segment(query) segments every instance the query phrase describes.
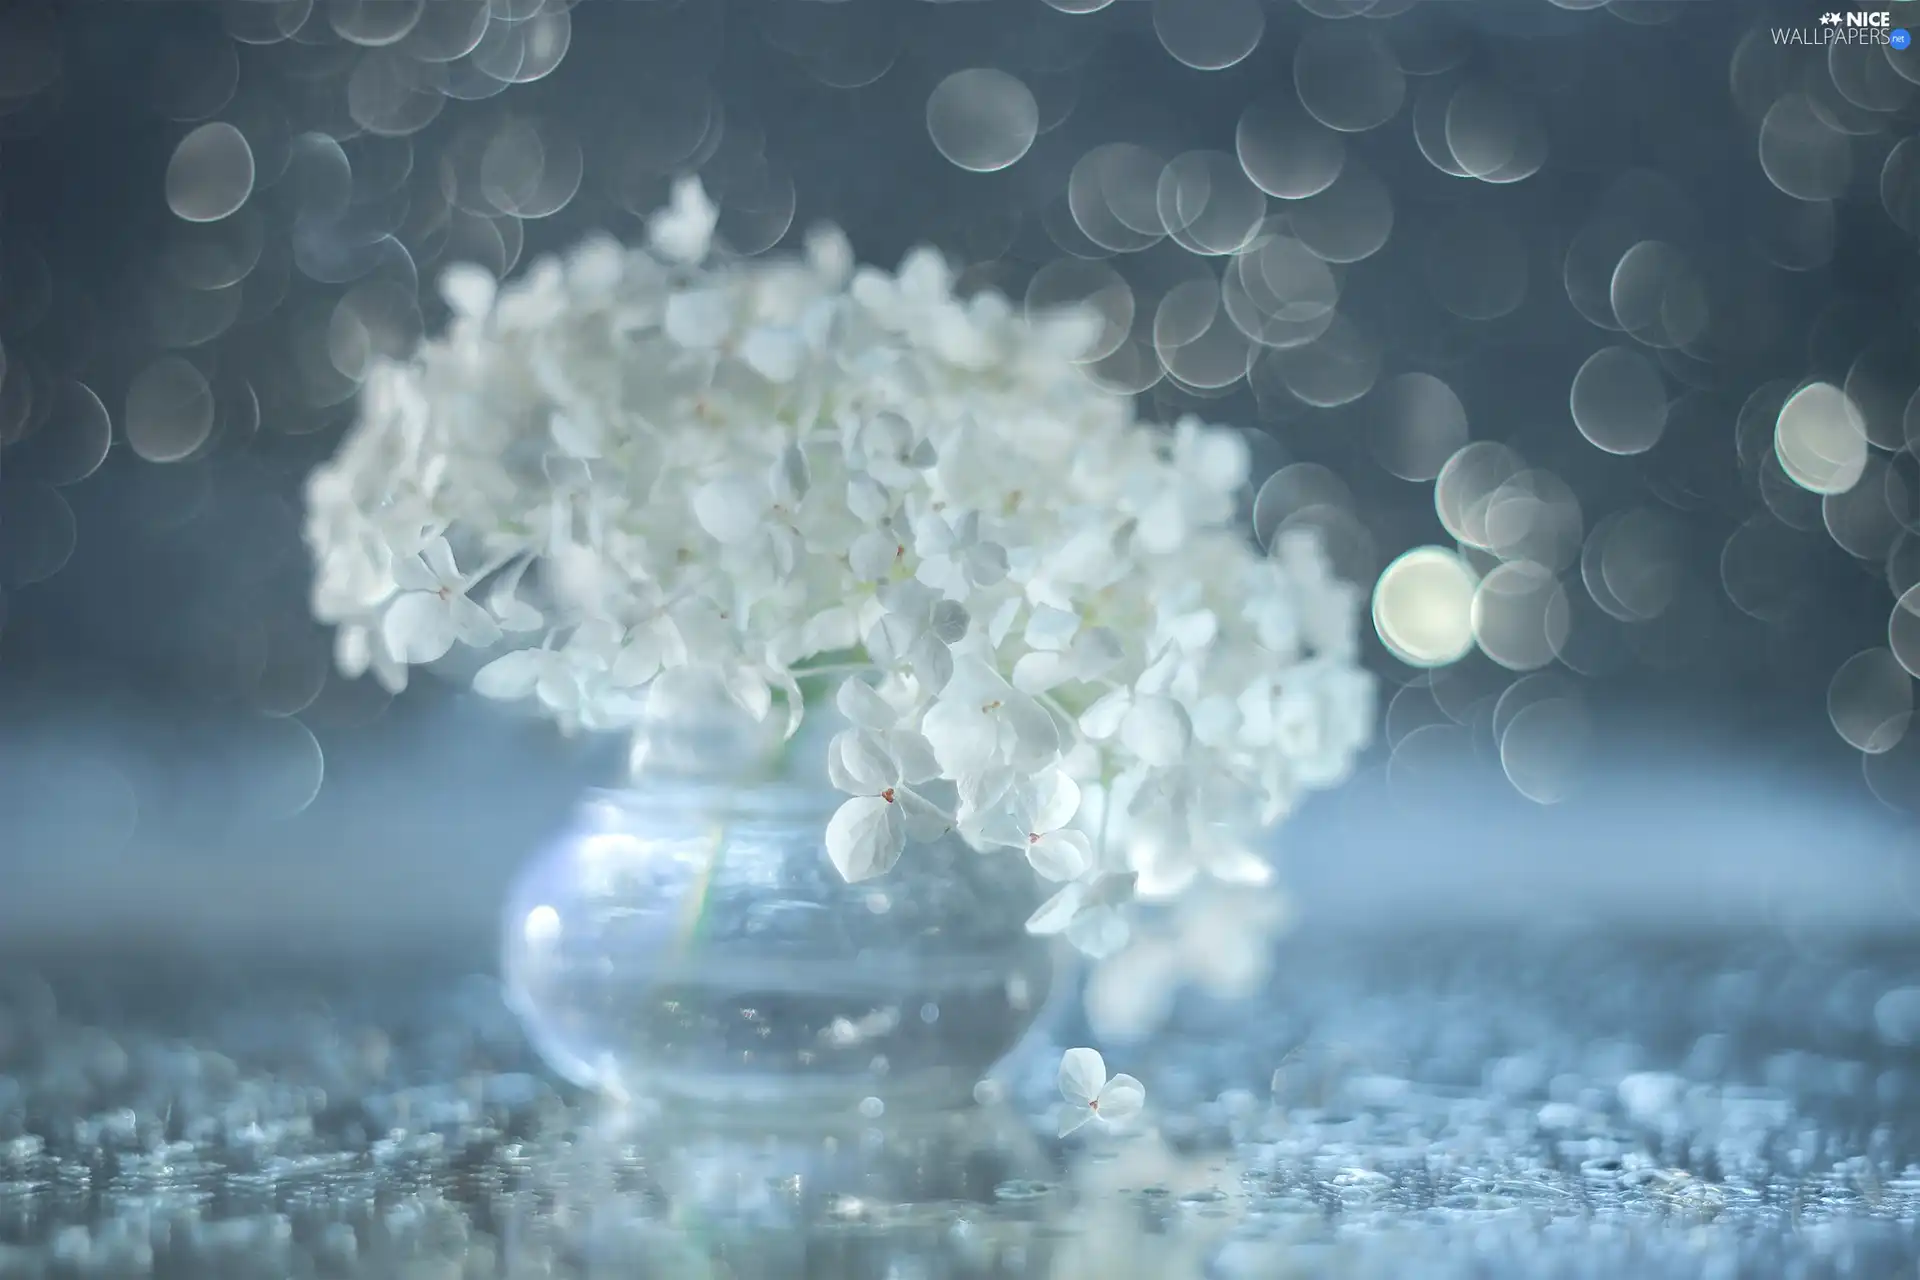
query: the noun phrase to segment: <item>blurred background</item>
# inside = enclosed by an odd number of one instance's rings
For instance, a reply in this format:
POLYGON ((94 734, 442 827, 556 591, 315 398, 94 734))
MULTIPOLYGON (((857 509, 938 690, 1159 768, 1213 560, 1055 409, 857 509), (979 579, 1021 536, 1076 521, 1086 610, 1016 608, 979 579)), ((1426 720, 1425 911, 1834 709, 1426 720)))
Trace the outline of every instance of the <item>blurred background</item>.
POLYGON ((781 252, 817 221, 842 223, 863 260, 890 265, 919 241, 945 249, 965 282, 1035 307, 1090 301, 1110 322, 1086 371, 1166 419, 1188 411, 1247 429, 1256 457, 1256 530, 1320 529, 1342 573, 1376 592, 1367 645, 1383 681, 1381 740, 1349 787, 1311 803, 1278 837, 1306 917, 1326 921, 1591 918, 1905 932, 1919 900, 1909 822, 1920 805, 1920 735, 1907 732, 1920 656, 1920 366, 1914 237, 1920 226, 1919 56, 1900 35, 1827 25, 1811 0, 985 0, 946 4, 867 0, 260 0, 22 4, 0 11, 0 930, 15 943, 239 940, 326 948, 485 938, 513 864, 610 759, 430 678, 397 699, 332 671, 329 636, 308 619, 299 481, 335 444, 371 362, 402 355, 443 322, 436 273, 463 260, 505 275, 597 228, 632 237, 675 173, 697 172, 721 205, 720 235, 740 253, 781 252))

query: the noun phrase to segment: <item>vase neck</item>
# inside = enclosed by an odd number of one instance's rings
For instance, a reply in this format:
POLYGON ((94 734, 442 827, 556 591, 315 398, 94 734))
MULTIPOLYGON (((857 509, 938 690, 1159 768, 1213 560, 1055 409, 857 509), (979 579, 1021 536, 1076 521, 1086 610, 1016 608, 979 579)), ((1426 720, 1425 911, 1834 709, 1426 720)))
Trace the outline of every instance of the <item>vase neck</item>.
POLYGON ((634 731, 631 768, 634 779, 656 779, 683 782, 724 782, 747 783, 765 780, 779 773, 779 755, 756 724, 746 717, 705 714, 697 716, 651 718, 634 731))
POLYGON ((697 690, 690 696, 684 687, 650 700, 648 713, 633 732, 630 765, 631 781, 749 786, 771 783, 827 785, 827 745, 837 725, 830 708, 811 708, 792 740, 784 738, 785 712, 778 707, 764 720, 759 721, 714 689, 697 690))

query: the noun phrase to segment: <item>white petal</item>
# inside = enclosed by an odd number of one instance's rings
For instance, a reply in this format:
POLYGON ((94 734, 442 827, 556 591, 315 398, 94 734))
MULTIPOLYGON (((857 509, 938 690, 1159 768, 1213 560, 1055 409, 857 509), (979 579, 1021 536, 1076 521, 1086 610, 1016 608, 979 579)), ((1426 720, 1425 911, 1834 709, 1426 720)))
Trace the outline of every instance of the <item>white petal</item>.
POLYGON ((565 722, 579 714, 584 692, 577 672, 564 662, 551 662, 544 665, 535 684, 535 693, 541 704, 565 722))
POLYGON ((1074 678, 1078 674, 1070 655, 1058 652, 1038 650, 1023 655, 1016 661, 1010 678, 1015 689, 1030 694, 1045 693, 1074 678))
POLYGON ((754 669, 742 667, 731 670, 724 677, 725 688, 732 701, 757 721, 764 721, 771 712, 771 688, 764 675, 754 669))
POLYGON ((1029 841, 1027 848, 1027 859, 1037 874, 1050 881, 1059 882, 1075 880, 1090 868, 1092 860, 1091 841, 1085 833, 1070 830, 1049 832, 1029 841))
POLYGON ((615 684, 624 687, 638 686, 650 681, 661 668, 661 652, 655 636, 649 632, 639 632, 623 646, 611 663, 608 675, 615 684))
POLYGON ((849 745, 858 739, 858 731, 849 729, 838 733, 829 742, 827 754, 827 770, 830 783, 835 789, 850 794, 868 794, 867 786, 844 764, 845 751, 849 745))
POLYGON ((409 668, 405 664, 383 654, 374 654, 372 670, 377 682, 389 695, 397 696, 405 691, 408 685, 409 668))
POLYGON ((897 863, 903 847, 905 823, 898 806, 876 796, 855 796, 841 805, 827 824, 825 839, 827 852, 834 865, 847 882, 857 882, 883 874, 897 863))
POLYGON ((350 679, 356 679, 366 673, 372 661, 372 635, 364 626, 342 626, 335 636, 335 662, 342 675, 350 679))
POLYGON ((1108 1080, 1107 1068, 1101 1055, 1092 1048, 1081 1047, 1065 1050, 1058 1071, 1058 1085, 1061 1095, 1068 1101, 1086 1105, 1097 1099, 1108 1080))
POLYGON ((882 666, 890 666, 905 660, 907 654, 919 634, 911 620, 890 612, 881 616, 868 631, 863 643, 871 660, 882 666))
POLYGON ((1015 788, 1016 776, 1011 769, 997 768, 982 772, 964 775, 958 779, 957 789, 965 806, 971 809, 982 810, 995 807, 1009 807, 1008 795, 1015 788))
POLYGON ((504 631, 523 634, 541 629, 545 622, 544 616, 538 609, 511 594, 505 595, 497 593, 489 599, 489 608, 504 631))
POLYGON ((912 785, 924 783, 941 776, 942 770, 930 744, 920 733, 905 729, 896 729, 888 733, 886 744, 902 781, 912 785))
POLYGON ((706 350, 719 346, 733 328, 733 303, 725 289, 713 288, 676 292, 668 297, 662 319, 662 330, 673 343, 690 350, 706 350))
POLYGON ((1030 828, 1023 813, 1011 812, 1004 799, 1000 804, 982 807, 970 816, 969 833, 977 843, 998 847, 1026 849, 1030 842, 1030 828))
POLYGON ((1063 650, 1073 638, 1080 625, 1079 616, 1071 612, 1042 604, 1033 610, 1024 632, 1025 639, 1031 647, 1044 650, 1063 650))
POLYGON ((1024 602, 1020 597, 1016 596, 1002 602, 991 617, 987 627, 987 636, 991 644, 996 648, 1002 644, 1017 620, 1024 602))
POLYGON ((489 699, 516 700, 531 695, 550 656, 543 650, 523 650, 506 654, 482 667, 473 677, 474 690, 489 699))
POLYGON ((436 580, 436 585, 446 587, 457 587, 460 583, 460 577, 451 547, 446 538, 438 537, 427 543, 421 554, 426 567, 436 580))
POLYGON ((862 680, 855 678, 844 681, 836 693, 835 706, 853 725, 878 732, 892 728, 898 718, 894 708, 871 686, 862 680))
POLYGON ((840 746, 841 766, 850 780, 856 784, 855 794, 877 795, 893 785, 899 779, 895 764, 881 741, 872 734, 864 731, 847 731, 835 737, 840 746))
POLYGON ((554 413, 549 420, 549 429, 556 446, 564 454, 575 459, 597 459, 601 453, 604 430, 595 418, 585 415, 554 413))
POLYGON ((924 843, 938 839, 954 828, 953 818, 916 792, 905 786, 894 787, 895 805, 904 819, 906 836, 914 841, 924 843))
POLYGON ((782 670, 772 673, 771 680, 782 694, 785 710, 785 720, 782 733, 782 741, 789 741, 796 735, 804 719, 805 707, 804 695, 796 678, 789 672, 782 670))
POLYGON ((399 597, 388 609, 382 621, 382 635, 389 649, 400 661, 413 665, 433 662, 445 656, 455 644, 456 636, 454 625, 443 603, 436 595, 414 592, 399 597))
POLYGON ((980 514, 977 510, 969 509, 960 515, 952 524, 952 547, 956 549, 970 548, 980 544, 980 514))
POLYGON ((944 690, 952 678, 954 666, 951 650, 935 636, 930 633, 920 636, 907 655, 909 667, 924 694, 937 694, 944 690))
POLYGON ((853 610, 844 606, 835 606, 823 610, 809 618, 801 629, 800 645, 803 651, 810 655, 854 647, 859 638, 858 621, 853 610))
POLYGON ((1122 1074, 1109 1079, 1098 1094, 1098 1115, 1109 1123, 1123 1122, 1138 1114, 1144 1106, 1145 1091, 1142 1083, 1130 1075, 1122 1074))
POLYGON ((591 668, 598 670, 608 670, 621 651, 624 638, 624 628, 608 619, 591 617, 576 628, 566 647, 570 656, 591 668))
POLYGON ((777 500, 790 506, 806 496, 811 484, 810 464, 804 451, 796 444, 785 447, 775 462, 770 475, 770 486, 777 500))
POLYGON ((1096 1114, 1092 1108, 1084 1103, 1063 1103, 1059 1104, 1058 1117, 1058 1136, 1063 1138, 1075 1132, 1096 1118, 1096 1114))
POLYGON ((951 776, 977 773, 998 762, 999 746, 998 725, 975 702, 961 697, 943 697, 930 708, 922 719, 921 731, 931 746, 944 772, 951 776))
POLYGON ((695 490, 692 501, 694 515, 704 530, 721 543, 731 545, 745 542, 759 529, 767 508, 767 494, 763 486, 752 480, 736 476, 710 482, 695 490))
POLYGON ((1168 645, 1153 659, 1135 683, 1136 692, 1143 696, 1165 694, 1181 670, 1183 659, 1179 649, 1168 645))
POLYGON ((1038 908, 1025 924, 1025 930, 1030 934, 1045 936, 1062 933, 1068 928, 1084 904, 1085 890, 1083 883, 1071 883, 1064 886, 1038 908))
POLYGON ((492 307, 496 291, 496 282, 491 273, 476 265, 461 263, 450 267, 442 273, 439 283, 441 295, 455 314, 470 318, 483 317, 492 307))
POLYGON ((883 411, 869 419, 861 426, 858 437, 858 446, 863 456, 872 459, 888 459, 897 458, 910 448, 915 434, 912 425, 898 413, 883 411))
POLYGON ((772 562, 779 578, 784 581, 792 578, 804 549, 803 541, 797 531, 785 524, 776 524, 765 530, 772 562))
POLYGON ((1081 731, 1089 738, 1098 741, 1104 741, 1118 732, 1132 705, 1132 694, 1126 690, 1115 690, 1096 700, 1082 715, 1079 723, 1081 731))
POLYGON ((1158 901, 1170 900, 1182 894, 1197 879, 1198 867, 1184 848, 1176 849, 1157 839, 1144 838, 1135 841, 1127 852, 1128 863, 1137 875, 1135 890, 1142 897, 1158 901))
POLYGON ((981 543, 969 550, 964 559, 967 575, 974 584, 984 586, 996 585, 1006 578, 1009 568, 1006 549, 994 543, 981 543))
POLYGON ((1149 766, 1161 768, 1173 765, 1184 757, 1191 742, 1191 725, 1184 707, 1170 698, 1154 696, 1139 698, 1128 711, 1121 727, 1122 743, 1149 766))
POLYGON ((1273 880, 1274 872, 1270 864, 1244 845, 1223 836, 1215 836, 1199 850, 1208 874, 1225 883, 1252 886, 1268 884, 1273 880))
POLYGON ((1103 959, 1118 952, 1125 947, 1130 936, 1130 928, 1124 916, 1112 908, 1097 908, 1077 914, 1065 931, 1070 943, 1083 954, 1094 959, 1103 959))
POLYGON ((964 598, 968 594, 971 585, 959 563, 948 555, 931 555, 922 560, 915 571, 915 578, 919 583, 940 593, 946 597, 956 599, 964 598))
POLYGON ((696 177, 685 177, 677 180, 672 190, 669 205, 651 216, 648 223, 648 235, 651 246, 663 257, 683 263, 695 263, 707 257, 719 214, 696 177))
POLYGON ((769 381, 784 384, 792 381, 799 372, 804 353, 804 347, 799 335, 794 330, 768 327, 761 327, 751 331, 740 345, 739 354, 746 364, 769 381))
POLYGON ((1102 873, 1088 886, 1087 899, 1089 905, 1110 907, 1124 904, 1133 900, 1137 889, 1137 876, 1131 872, 1119 873, 1102 873))
POLYGON ((1035 698, 1009 689, 1000 713, 1014 734, 1013 763, 1035 767, 1053 763, 1058 757, 1060 749, 1059 729, 1051 714, 1035 698))
POLYGON ((433 592, 440 588, 441 583, 420 554, 415 554, 397 558, 393 564, 393 575, 396 586, 404 591, 419 592, 433 592))
POLYGON ((1081 787, 1063 770, 1053 769, 1036 778, 1032 791, 1033 817, 1033 831, 1050 832, 1065 827, 1078 813, 1082 800, 1081 787))
POLYGON ((900 296, 919 304, 935 303, 950 300, 954 274, 942 252, 930 246, 921 245, 908 251, 903 257, 898 273, 900 296))
POLYGON ((1211 645, 1219 630, 1218 618, 1211 611, 1202 609, 1184 615, 1174 620, 1167 632, 1176 645, 1188 652, 1197 652, 1211 645))
POLYGON ((864 522, 871 523, 876 522, 886 515, 891 505, 891 498, 886 489, 871 477, 859 475, 849 481, 847 491, 847 506, 850 513, 864 522))
POLYGON ((885 583, 876 593, 876 598, 887 612, 912 620, 919 629, 924 630, 930 623, 931 610, 940 597, 924 585, 910 580, 885 583))
POLYGON ((446 602, 446 611, 459 641, 474 648, 485 648, 497 642, 502 634, 500 626, 487 611, 464 595, 455 595, 446 602))
POLYGON ((853 258, 851 246, 843 232, 834 227, 823 225, 808 231, 805 241, 805 250, 808 263, 818 275, 835 284, 841 283, 852 270, 853 258))
POLYGON ((864 581, 878 581, 889 574, 897 560, 900 548, 896 536, 885 530, 869 530, 855 539, 848 553, 849 565, 856 576, 864 581))
POLYGON ((1074 641, 1072 650, 1080 679, 1094 679, 1103 675, 1120 661, 1124 652, 1118 633, 1109 628, 1098 627, 1082 632, 1074 641))
POLYGON ((929 611, 929 631, 946 645, 952 645, 961 641, 967 633, 970 623, 969 614, 965 607, 956 601, 943 599, 935 602, 929 611))

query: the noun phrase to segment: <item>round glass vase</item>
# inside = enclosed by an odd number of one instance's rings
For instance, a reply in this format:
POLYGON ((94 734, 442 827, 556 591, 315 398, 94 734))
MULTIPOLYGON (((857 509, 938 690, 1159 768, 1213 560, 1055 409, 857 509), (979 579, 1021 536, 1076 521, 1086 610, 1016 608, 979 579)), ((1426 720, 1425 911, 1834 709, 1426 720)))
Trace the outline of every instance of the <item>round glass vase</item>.
POLYGON ((543 1057, 569 1080, 632 1103, 826 1117, 964 1105, 993 1066, 1016 1046, 1036 1020, 1054 983, 1055 949, 1023 929, 1041 893, 1024 858, 976 852, 956 836, 909 846, 892 871, 861 883, 844 882, 825 852, 824 827, 843 796, 819 778, 724 782, 718 770, 681 766, 646 775, 632 787, 588 792, 569 829, 537 855, 515 882, 504 918, 504 976, 508 997, 543 1057))

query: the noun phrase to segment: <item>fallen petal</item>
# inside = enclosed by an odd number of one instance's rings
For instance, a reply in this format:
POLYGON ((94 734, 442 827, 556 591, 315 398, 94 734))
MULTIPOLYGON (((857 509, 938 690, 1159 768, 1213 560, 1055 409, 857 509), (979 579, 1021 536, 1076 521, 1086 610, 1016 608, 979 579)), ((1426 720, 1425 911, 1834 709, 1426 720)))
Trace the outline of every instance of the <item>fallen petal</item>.
POLYGON ((1098 1098, 1098 1112, 1101 1118, 1110 1123, 1119 1123, 1139 1114, 1144 1104, 1145 1092, 1143 1084, 1131 1075, 1121 1074, 1111 1078, 1100 1091, 1098 1098))
POLYGON ((1058 1087, 1062 1097, 1069 1101, 1086 1106, 1098 1098, 1108 1079, 1106 1064, 1099 1052, 1091 1048, 1079 1047, 1066 1050, 1063 1054, 1058 1071, 1058 1087))

